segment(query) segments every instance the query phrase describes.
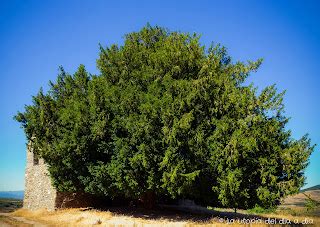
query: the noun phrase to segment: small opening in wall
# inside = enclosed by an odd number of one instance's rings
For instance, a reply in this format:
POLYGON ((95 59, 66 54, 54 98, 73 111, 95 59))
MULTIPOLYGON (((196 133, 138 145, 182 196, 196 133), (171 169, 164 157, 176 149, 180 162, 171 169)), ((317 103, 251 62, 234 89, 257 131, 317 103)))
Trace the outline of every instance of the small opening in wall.
POLYGON ((33 165, 38 165, 39 163, 39 159, 37 155, 35 153, 33 156, 33 165))

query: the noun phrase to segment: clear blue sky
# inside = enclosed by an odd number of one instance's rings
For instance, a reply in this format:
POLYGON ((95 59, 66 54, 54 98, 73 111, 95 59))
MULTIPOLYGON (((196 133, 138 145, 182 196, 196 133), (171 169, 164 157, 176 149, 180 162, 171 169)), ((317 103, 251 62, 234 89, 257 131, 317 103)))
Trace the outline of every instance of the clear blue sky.
MULTIPOLYGON (((22 111, 25 104, 31 103, 31 95, 35 95, 41 86, 47 88, 48 81, 56 78, 59 64, 69 72, 74 72, 80 63, 84 64, 91 73, 98 73, 95 62, 98 56, 98 43, 105 45, 123 42, 123 34, 138 30, 148 22, 175 30, 202 34, 201 42, 207 46, 213 41, 225 45, 234 60, 254 60, 260 57, 264 57, 264 62, 259 71, 249 79, 261 88, 276 82, 280 90, 287 89, 285 101, 287 115, 292 117, 288 127, 292 130, 294 138, 298 138, 306 133, 310 134, 313 143, 320 144, 320 75, 319 71, 320 61, 320 1, 268 1, 169 1, 131 1, 22 1, 0 0, 0 148, 0 190, 19 190, 24 188, 24 177, 26 141, 23 131, 12 118, 18 110, 22 111)), ((320 184, 320 160, 319 147, 316 147, 306 173, 308 186, 320 184)))

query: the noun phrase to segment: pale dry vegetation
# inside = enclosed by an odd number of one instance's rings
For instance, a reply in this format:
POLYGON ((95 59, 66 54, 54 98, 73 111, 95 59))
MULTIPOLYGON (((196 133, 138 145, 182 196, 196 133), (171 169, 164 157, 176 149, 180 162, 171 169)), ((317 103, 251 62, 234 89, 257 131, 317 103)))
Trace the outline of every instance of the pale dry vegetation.
MULTIPOLYGON (((143 227, 148 226, 152 227, 161 226, 179 226, 183 227, 206 226, 230 226, 231 222, 227 223, 227 218, 231 221, 232 219, 236 220, 232 226, 244 226, 245 223, 239 224, 237 220, 251 219, 252 220, 259 218, 266 218, 261 222, 255 221, 254 226, 268 226, 265 222, 268 218, 277 219, 277 224, 281 220, 286 219, 291 220, 292 224, 294 220, 298 220, 300 224, 307 220, 309 220, 309 224, 313 224, 320 223, 320 218, 318 217, 295 216, 288 214, 262 214, 258 216, 253 215, 249 216, 238 216, 232 217, 232 213, 229 217, 225 217, 221 211, 221 215, 213 216, 207 220, 197 220, 187 219, 171 218, 167 216, 154 218, 149 218, 147 215, 139 217, 128 215, 123 215, 107 211, 101 211, 89 209, 64 209, 51 212, 44 210, 31 211, 22 209, 20 209, 12 213, 12 216, 19 217, 23 217, 27 219, 48 225, 61 226, 90 226, 94 225, 103 226, 122 226, 143 227), (223 218, 224 222, 220 223, 223 218), (310 223, 311 219, 313 223, 310 223)), ((284 226, 283 224, 278 226, 284 226)))
POLYGON ((149 220, 142 218, 138 218, 129 216, 114 214, 109 211, 88 210, 84 209, 67 209, 59 210, 51 212, 44 210, 31 211, 23 209, 20 209, 11 214, 14 216, 18 216, 27 218, 31 220, 38 221, 42 223, 50 225, 69 226, 86 226, 91 225, 114 226, 185 226, 189 223, 185 222, 171 222, 165 219, 149 220))
MULTIPOLYGON (((170 205, 161 209, 152 211, 137 208, 131 209, 123 207, 123 208, 110 207, 109 210, 98 210, 90 208, 74 209, 63 209, 50 212, 46 210, 42 210, 32 211, 24 209, 19 209, 5 216, 0 219, 0 224, 7 223, 18 227, 22 223, 27 225, 37 223, 44 225, 53 226, 122 226, 143 227, 148 226, 152 227, 161 226, 179 226, 183 227, 206 226, 229 226, 234 219, 232 226, 245 226, 247 220, 255 220, 254 226, 268 226, 267 224, 273 224, 269 222, 266 224, 266 220, 276 220, 278 224, 286 220, 290 220, 292 225, 295 221, 301 224, 312 224, 315 226, 320 226, 320 207, 310 210, 306 205, 307 198, 304 194, 300 193, 299 194, 286 198, 282 205, 276 210, 271 211, 265 210, 238 210, 238 214, 234 214, 232 209, 227 209, 215 208, 207 209, 203 207, 187 207, 190 209, 176 210, 170 210, 170 205)), ((303 192, 315 200, 319 201, 320 190, 311 190, 313 191, 303 192)), ((278 225, 283 227, 284 225, 278 225)))

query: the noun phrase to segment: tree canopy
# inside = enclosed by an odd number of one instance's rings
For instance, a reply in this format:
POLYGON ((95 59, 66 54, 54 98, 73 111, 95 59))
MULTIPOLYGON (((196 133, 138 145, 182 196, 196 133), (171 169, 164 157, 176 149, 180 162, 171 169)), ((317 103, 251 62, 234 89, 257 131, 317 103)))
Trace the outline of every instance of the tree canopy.
POLYGON ((266 87, 260 93, 253 84, 247 85, 246 80, 250 74, 258 69, 262 60, 244 62, 233 62, 225 48, 219 45, 213 45, 208 48, 200 44, 199 35, 179 32, 171 32, 164 28, 147 25, 139 31, 127 34, 123 45, 100 46, 100 53, 97 63, 100 75, 90 75, 82 64, 73 75, 66 73, 62 67, 55 82, 50 82, 50 88, 46 93, 41 89, 37 95, 33 96, 33 104, 25 106, 24 113, 19 112, 14 118, 22 124, 28 140, 32 141, 34 152, 45 160, 55 187, 60 191, 82 191, 109 197, 120 196, 133 199, 139 198, 148 192, 172 198, 188 198, 203 204, 209 204, 240 208, 249 208, 257 205, 268 207, 277 205, 282 197, 297 192, 304 183, 304 171, 313 148, 309 138, 305 136, 298 140, 292 138, 290 130, 286 129, 288 118, 284 115, 283 92, 279 93, 274 85, 266 87))

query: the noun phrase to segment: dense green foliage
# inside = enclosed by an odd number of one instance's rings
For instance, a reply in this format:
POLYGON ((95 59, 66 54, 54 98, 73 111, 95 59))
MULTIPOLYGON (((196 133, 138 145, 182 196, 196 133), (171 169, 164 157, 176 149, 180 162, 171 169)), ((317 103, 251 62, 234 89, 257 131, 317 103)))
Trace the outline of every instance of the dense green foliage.
POLYGON ((61 68, 56 82, 50 82, 50 89, 46 94, 41 90, 33 99, 33 104, 26 106, 24 113, 18 113, 15 118, 23 124, 28 140, 32 141, 36 153, 46 161, 55 186, 61 191, 77 191, 81 190, 110 197, 121 196, 128 198, 138 198, 149 192, 162 196, 193 199, 201 203, 232 207, 253 208, 256 204, 262 207, 271 207, 277 204, 281 197, 296 192, 304 183, 303 172, 308 163, 308 159, 313 149, 307 136, 297 140, 292 139, 290 132, 285 127, 288 120, 283 114, 283 93, 277 93, 275 86, 267 87, 258 94, 257 89, 244 83, 251 72, 257 70, 262 61, 244 63, 240 62, 233 63, 223 47, 216 45, 207 49, 199 44, 199 36, 175 32, 169 32, 163 28, 147 26, 140 31, 126 35, 124 46, 114 45, 101 49, 97 64, 101 74, 94 77, 87 72, 82 64, 74 75, 69 75, 61 68))
POLYGON ((305 202, 306 200, 305 205, 307 209, 307 211, 313 211, 319 208, 320 208, 320 201, 314 200, 316 199, 311 198, 311 196, 305 193, 302 194, 304 194, 306 198, 305 200, 305 202))

